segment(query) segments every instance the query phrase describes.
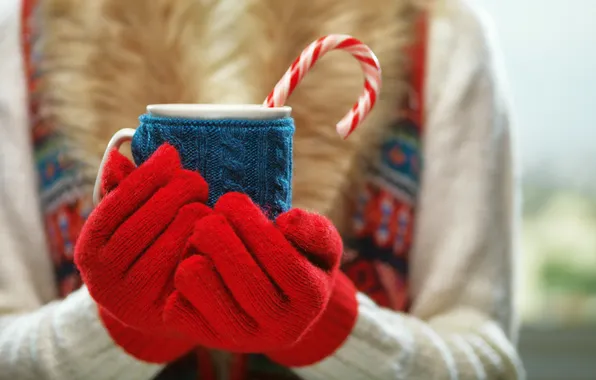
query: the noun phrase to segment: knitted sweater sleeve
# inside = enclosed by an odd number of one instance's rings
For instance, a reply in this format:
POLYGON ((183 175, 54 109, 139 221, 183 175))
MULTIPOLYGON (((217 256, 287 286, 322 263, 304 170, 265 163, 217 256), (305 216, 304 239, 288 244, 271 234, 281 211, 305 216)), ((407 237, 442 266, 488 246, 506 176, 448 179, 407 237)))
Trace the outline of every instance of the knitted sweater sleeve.
POLYGON ((430 33, 429 60, 427 83, 427 119, 424 146, 424 168, 418 208, 414 247, 411 253, 410 288, 413 304, 409 314, 392 311, 378 306, 363 294, 359 294, 359 315, 352 333, 335 353, 314 365, 294 369, 303 379, 422 379, 468 380, 477 379, 522 379, 524 375, 515 347, 512 296, 515 224, 517 219, 514 174, 512 167, 509 112, 490 30, 481 22, 479 13, 460 3, 457 9, 446 9, 434 17, 430 33))
POLYGON ((128 355, 114 344, 97 317, 97 307, 84 287, 63 300, 48 304, 32 312, 21 314, 0 316, 0 379, 43 379, 47 380, 62 379, 92 379, 103 380, 120 378, 125 374, 126 379, 144 380, 151 379, 163 366, 139 362, 128 355))

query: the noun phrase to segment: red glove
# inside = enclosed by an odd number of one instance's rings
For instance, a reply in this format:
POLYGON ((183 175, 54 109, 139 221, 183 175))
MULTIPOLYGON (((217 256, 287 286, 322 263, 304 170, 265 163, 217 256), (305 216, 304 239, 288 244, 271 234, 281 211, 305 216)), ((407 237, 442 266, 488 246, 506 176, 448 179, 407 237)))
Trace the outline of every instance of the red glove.
POLYGON ((177 266, 184 256, 187 242, 192 233, 195 221, 212 211, 202 203, 207 200, 208 186, 198 173, 182 169, 178 154, 172 146, 164 145, 158 149, 148 161, 137 168, 126 158, 116 151, 112 152, 105 168, 103 186, 107 194, 88 219, 79 238, 75 253, 75 261, 91 295, 100 306, 100 315, 107 329, 115 341, 133 356, 145 361, 161 363, 171 361, 189 351, 196 344, 165 325, 163 321, 164 307, 167 299, 174 291, 173 277, 177 266))
POLYGON ((358 303, 356 299, 356 288, 350 279, 344 273, 338 273, 329 302, 321 315, 306 333, 293 345, 284 349, 265 352, 272 360, 287 367, 297 367, 310 365, 318 362, 333 354, 344 342, 350 334, 356 322, 358 311, 358 303))
MULTIPOLYGON (((180 326, 179 320, 192 315, 193 320, 186 323, 184 333, 204 346, 236 352, 268 352, 291 348, 317 328, 321 317, 327 314, 327 306, 335 288, 342 247, 341 238, 331 223, 321 216, 296 209, 280 215, 273 224, 247 196, 237 193, 228 193, 220 198, 214 208, 215 213, 200 220, 190 241, 191 256, 183 261, 176 272, 175 285, 178 292, 171 297, 166 308, 165 319, 168 324, 180 326)), ((356 312, 355 293, 352 286, 352 292, 345 297, 354 321, 356 312)), ((328 355, 340 345, 350 331, 327 346, 331 351, 320 355, 328 355)))

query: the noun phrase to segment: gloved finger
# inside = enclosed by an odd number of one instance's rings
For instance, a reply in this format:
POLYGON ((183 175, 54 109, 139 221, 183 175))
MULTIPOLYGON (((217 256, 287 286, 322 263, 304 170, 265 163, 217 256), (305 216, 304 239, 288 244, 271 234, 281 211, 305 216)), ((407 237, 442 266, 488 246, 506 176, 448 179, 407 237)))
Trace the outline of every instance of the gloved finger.
POLYGON ((289 306, 284 298, 280 289, 275 286, 249 252, 226 220, 222 215, 213 214, 198 221, 193 234, 188 242, 190 246, 211 259, 217 271, 239 305, 250 316, 260 321, 277 320, 284 317, 284 313, 289 306))
POLYGON ((122 297, 111 302, 126 302, 130 299, 136 299, 136 308, 132 309, 116 305, 114 310, 126 310, 130 313, 117 315, 121 320, 130 325, 143 328, 149 328, 161 325, 162 321, 161 317, 167 297, 174 291, 174 274, 177 266, 182 260, 185 254, 188 240, 193 232, 193 227, 197 221, 212 212, 209 207, 201 203, 191 203, 180 208, 174 220, 137 260, 133 261, 129 268, 123 274, 125 280, 122 284, 122 297), (148 317, 153 315, 153 319, 148 317))
POLYGON ((218 332, 214 331, 210 324, 204 318, 185 297, 180 291, 176 290, 167 298, 164 310, 164 322, 167 328, 172 330, 185 337, 192 340, 197 345, 213 348, 216 343, 224 341, 224 339, 218 332))
POLYGON ((315 213, 311 213, 300 209, 293 209, 278 216, 275 222, 277 227, 284 235, 309 261, 323 270, 328 272, 337 269, 339 266, 343 249, 342 239, 333 224, 325 217, 315 213))
POLYGON ((107 194, 91 214, 87 223, 87 228, 93 232, 93 236, 96 240, 94 244, 102 245, 119 227, 132 214, 148 201, 158 190, 170 182, 176 173, 180 171, 181 165, 178 153, 175 148, 170 145, 164 144, 143 164, 137 168, 120 183, 117 188, 107 194))
MULTIPOLYGON (((164 144, 154 153, 150 159, 123 179, 115 189, 108 194, 93 211, 84 225, 76 244, 74 259, 83 276, 89 275, 96 269, 95 264, 105 262, 106 258, 100 252, 119 226, 142 205, 159 189, 168 183, 173 175, 179 170, 181 165, 177 151, 172 146, 164 144)), ((119 165, 126 166, 118 155, 114 155, 119 165)), ((118 175, 123 174, 121 170, 116 170, 118 175)))
POLYGON ((155 241, 164 232, 183 206, 193 203, 200 203, 204 198, 203 190, 206 185, 204 180, 198 173, 186 170, 177 170, 174 178, 163 187, 158 190, 148 201, 133 213, 115 230, 97 259, 103 269, 110 272, 118 278, 123 278, 129 270, 155 241))
POLYGON ((102 196, 116 188, 123 180, 135 170, 135 165, 126 157, 116 149, 115 149, 110 152, 103 170, 103 174, 101 180, 101 186, 102 196))
MULTIPOLYGON (((175 288, 193 305, 195 312, 201 315, 208 324, 209 330, 217 332, 222 338, 222 342, 211 342, 211 348, 225 349, 225 342, 240 342, 248 336, 255 336, 258 330, 256 322, 242 310, 234 299, 216 271, 212 262, 209 258, 197 252, 181 263, 176 271, 175 280, 175 288)), ((187 333, 200 340, 205 337, 206 326, 191 326, 187 333)))
POLYGON ((227 193, 219 199, 215 206, 215 210, 225 216, 248 250, 255 258, 265 272, 292 302, 307 302, 312 305, 313 314, 319 311, 314 309, 322 308, 325 301, 321 296, 321 291, 328 291, 319 287, 327 283, 327 274, 311 264, 306 257, 299 253, 285 237, 254 203, 246 195, 238 193, 227 193))

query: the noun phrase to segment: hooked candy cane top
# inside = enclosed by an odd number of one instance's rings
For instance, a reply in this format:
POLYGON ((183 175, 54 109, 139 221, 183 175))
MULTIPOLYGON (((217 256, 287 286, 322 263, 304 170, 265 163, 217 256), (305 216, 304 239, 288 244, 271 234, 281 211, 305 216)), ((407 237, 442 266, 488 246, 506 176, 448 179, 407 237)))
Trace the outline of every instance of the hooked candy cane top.
POLYGON ((340 136, 345 139, 351 134, 366 117, 375 105, 381 86, 381 68, 377 58, 369 47, 357 39, 349 35, 331 34, 320 38, 309 45, 303 51, 295 60, 265 100, 264 105, 271 107, 284 106, 287 99, 312 67, 328 52, 337 49, 343 50, 350 53, 360 64, 364 77, 364 91, 360 96, 358 100, 344 117, 337 124, 336 129, 340 136))
MULTIPOLYGON (((466 1, 453 0, 453 9, 432 19, 429 41, 429 60, 426 89, 426 117, 423 153, 425 160, 418 197, 417 218, 413 250, 409 256, 409 286, 413 301, 408 314, 382 309, 361 294, 359 319, 351 336, 335 354, 315 366, 293 370, 304 379, 381 379, 407 377, 411 379, 473 379, 522 378, 522 369, 511 341, 514 337, 512 325, 511 286, 513 208, 508 109, 491 35, 478 14, 466 1), (465 155, 459 154, 461 145, 468 147, 465 155)), ((1 169, 0 241, 2 254, 0 276, 0 378, 26 378, 149 379, 162 368, 137 362, 115 347, 97 319, 96 307, 83 287, 65 299, 40 307, 54 299, 53 281, 38 210, 31 152, 19 42, 20 26, 18 5, 5 1, 0 9, 7 12, 0 20, 5 36, 0 42, 2 74, 0 126, 4 138, 0 141, 1 169)))

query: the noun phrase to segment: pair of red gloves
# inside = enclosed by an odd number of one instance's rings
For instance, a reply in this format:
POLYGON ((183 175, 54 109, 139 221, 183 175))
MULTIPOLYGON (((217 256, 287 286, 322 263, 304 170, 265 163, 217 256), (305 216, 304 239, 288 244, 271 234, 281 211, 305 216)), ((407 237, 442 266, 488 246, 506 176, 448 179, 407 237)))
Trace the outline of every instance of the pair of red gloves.
POLYGON ((297 209, 290 210, 271 221, 245 194, 229 193, 221 197, 213 208, 206 206, 208 186, 200 174, 182 168, 178 152, 167 144, 159 148, 148 161, 136 168, 132 162, 116 151, 112 152, 104 169, 103 188, 106 195, 86 222, 76 247, 75 260, 91 295, 99 305, 100 317, 115 342, 132 355, 144 361, 162 363, 174 360, 198 346, 240 353, 263 353, 282 365, 297 366, 312 364, 332 354, 345 340, 354 326, 357 310, 354 285, 339 270, 342 242, 334 226, 324 217, 297 209))

